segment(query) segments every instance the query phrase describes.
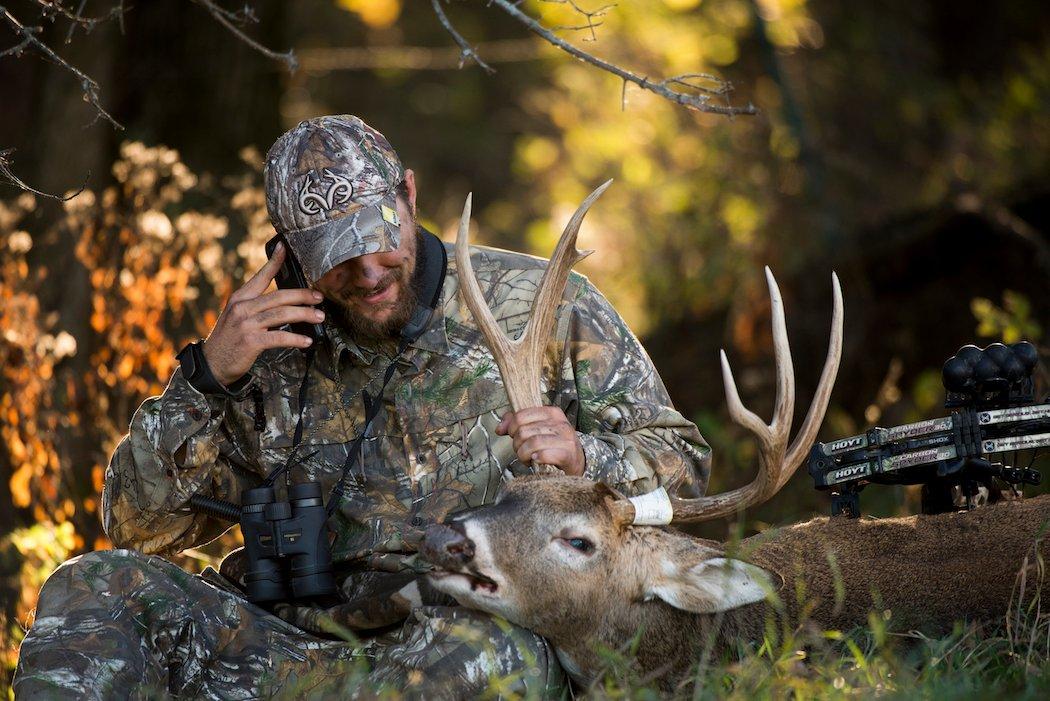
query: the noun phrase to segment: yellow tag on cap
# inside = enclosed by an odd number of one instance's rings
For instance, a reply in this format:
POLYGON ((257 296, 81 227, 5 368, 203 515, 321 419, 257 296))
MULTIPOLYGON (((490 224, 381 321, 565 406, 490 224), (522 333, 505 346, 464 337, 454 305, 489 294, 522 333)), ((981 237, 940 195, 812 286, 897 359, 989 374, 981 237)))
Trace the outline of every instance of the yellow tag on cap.
POLYGON ((400 225, 399 219, 396 211, 393 209, 385 205, 381 205, 381 210, 384 221, 396 226, 400 225))

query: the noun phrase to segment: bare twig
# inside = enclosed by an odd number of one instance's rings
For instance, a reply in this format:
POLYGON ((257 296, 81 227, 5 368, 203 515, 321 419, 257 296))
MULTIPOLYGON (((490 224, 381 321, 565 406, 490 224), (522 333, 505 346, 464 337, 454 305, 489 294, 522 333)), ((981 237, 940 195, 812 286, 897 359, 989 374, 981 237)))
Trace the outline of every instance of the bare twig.
MULTIPOLYGON (((65 43, 68 45, 71 41, 75 30, 77 26, 81 26, 85 21, 83 17, 83 11, 88 0, 81 0, 76 12, 75 16, 70 19, 74 20, 70 24, 65 43)), ((88 33, 92 25, 90 25, 85 29, 88 33)))
POLYGON ((704 74, 692 74, 659 81, 653 81, 635 74, 607 61, 596 57, 563 40, 530 16, 521 11, 513 0, 490 0, 490 3, 496 6, 534 33, 553 45, 578 59, 619 77, 624 81, 633 83, 642 88, 683 106, 703 112, 722 114, 731 116, 741 114, 757 114, 758 110, 750 103, 743 107, 736 107, 729 104, 714 104, 710 101, 713 96, 727 96, 731 88, 731 84, 715 79, 722 86, 716 89, 701 87, 692 82, 686 82, 690 78, 695 78, 704 74), (673 89, 675 85, 699 91, 700 94, 691 94, 673 89))
POLYGON ((85 189, 90 172, 85 176, 85 181, 77 191, 67 196, 61 196, 41 191, 31 187, 14 174, 11 168, 13 161, 9 158, 15 149, 8 149, 6 150, 0 150, 0 182, 5 180, 21 189, 41 196, 59 201, 67 201, 79 195, 85 189))
POLYGON ((236 25, 258 22, 258 20, 250 6, 246 5, 240 11, 234 12, 217 5, 213 0, 192 0, 197 4, 203 7, 211 14, 213 18, 225 27, 240 40, 268 58, 283 62, 291 73, 298 69, 298 62, 292 50, 282 53, 276 52, 264 46, 250 37, 236 25))
POLYGON ((113 9, 106 16, 92 17, 84 17, 82 13, 87 0, 82 0, 78 10, 74 11, 67 7, 59 0, 34 0, 35 4, 41 6, 40 18, 51 20, 55 17, 62 17, 68 19, 81 26, 93 26, 105 21, 113 15, 113 9))
POLYGON ((85 33, 89 33, 97 26, 114 18, 118 18, 123 28, 124 1, 120 0, 115 4, 103 15, 84 17, 83 12, 88 0, 80 0, 80 4, 75 11, 66 6, 61 0, 34 0, 41 8, 39 19, 53 21, 58 16, 70 21, 70 26, 64 43, 69 44, 77 27, 84 29, 85 33))
MULTIPOLYGON (((0 53, 0 58, 8 56, 21 57, 26 50, 33 50, 71 74, 79 81, 84 98, 95 110, 95 122, 102 117, 117 129, 124 128, 101 104, 100 88, 97 82, 81 70, 64 59, 38 37, 43 31, 41 26, 28 26, 15 17, 6 7, 0 6, 0 19, 6 22, 22 40, 0 53)), ((70 30, 67 36, 67 43, 75 27, 81 26, 87 33, 100 23, 116 16, 122 18, 124 9, 122 0, 104 16, 84 17, 82 13, 86 2, 82 1, 75 12, 61 2, 49 0, 35 0, 41 8, 39 20, 54 21, 55 16, 70 20, 70 30)), ((7 182, 21 189, 47 198, 64 201, 79 195, 85 188, 90 172, 86 175, 84 183, 76 192, 65 197, 42 191, 29 186, 13 172, 11 156, 15 149, 0 150, 0 182, 7 182)))
POLYGON ((45 57, 73 74, 80 82, 85 101, 89 102, 96 110, 96 120, 101 117, 107 119, 116 129, 123 129, 122 125, 115 120, 101 105, 99 92, 100 88, 97 82, 65 60, 38 38, 38 34, 42 31, 40 27, 29 27, 24 25, 12 14, 4 6, 0 6, 0 17, 7 22, 22 39, 21 43, 5 51, 0 53, 0 57, 12 54, 19 57, 26 48, 33 48, 45 57))
MULTIPOLYGON (((10 56, 21 57, 24 52, 33 50, 75 76, 80 83, 83 97, 95 110, 95 122, 102 117, 117 129, 124 128, 101 104, 99 84, 81 70, 64 59, 41 39, 42 27, 26 25, 0 4, 0 22, 9 25, 19 39, 17 43, 0 52, 0 58, 10 56)), ((71 22, 65 43, 69 44, 77 27, 89 32, 99 24, 116 17, 120 24, 120 32, 124 33, 125 0, 117 0, 105 15, 85 17, 86 0, 80 0, 75 10, 60 0, 33 0, 40 9, 38 21, 54 22, 55 18, 62 18, 71 22)), ((272 51, 246 35, 238 26, 258 21, 251 6, 246 4, 238 11, 227 10, 212 0, 193 0, 208 11, 212 17, 242 41, 268 58, 281 61, 293 72, 298 64, 292 52, 280 53, 272 51)), ((84 190, 83 186, 75 193, 65 198, 31 188, 12 171, 10 156, 14 149, 0 150, 0 182, 8 182, 22 189, 46 197, 59 200, 69 199, 84 190)))
POLYGON ((580 25, 560 25, 552 28, 552 31, 581 31, 588 30, 592 33, 590 38, 584 38, 583 41, 596 41, 597 39, 594 29, 602 25, 601 21, 596 23, 580 25))
POLYGON ((442 8, 439 0, 431 0, 433 11, 442 25, 460 48, 460 56, 459 67, 462 68, 465 64, 467 60, 472 60, 481 68, 491 75, 496 72, 492 67, 482 60, 475 50, 453 26, 442 8))
POLYGON ((558 4, 567 5, 585 18, 587 24, 578 26, 563 26, 555 27, 553 31, 567 30, 574 31, 585 30, 589 30, 591 35, 589 39, 585 39, 585 41, 596 41, 597 37, 594 31, 596 27, 601 26, 602 22, 594 22, 594 19, 604 16, 608 11, 616 6, 615 3, 604 5, 592 10, 586 10, 579 6, 575 0, 542 0, 551 4, 558 4))
POLYGON ((31 37, 24 37, 23 40, 19 43, 0 52, 0 58, 12 55, 16 57, 20 57, 23 51, 31 46, 31 37))
POLYGON ((691 73, 670 77, 661 81, 661 85, 668 86, 677 85, 716 96, 726 96, 732 92, 732 84, 713 75, 704 73, 691 73), (698 81, 703 81, 714 86, 710 86, 698 81))
POLYGON ((76 12, 75 16, 70 19, 74 19, 70 24, 65 42, 67 45, 71 42, 75 29, 84 21, 82 15, 84 9, 87 2, 87 0, 81 0, 76 12))

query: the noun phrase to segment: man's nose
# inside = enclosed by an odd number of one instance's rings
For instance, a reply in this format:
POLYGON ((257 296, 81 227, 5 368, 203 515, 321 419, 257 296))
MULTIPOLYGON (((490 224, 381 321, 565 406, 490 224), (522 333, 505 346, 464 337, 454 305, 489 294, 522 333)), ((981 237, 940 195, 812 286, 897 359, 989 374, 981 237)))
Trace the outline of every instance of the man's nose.
POLYGON ((347 282, 356 287, 367 289, 374 287, 383 277, 385 270, 379 259, 379 254, 366 254, 346 261, 346 268, 347 282))
POLYGON ((433 564, 445 569, 456 570, 472 561, 475 551, 475 543, 467 537, 461 523, 455 521, 447 524, 432 524, 426 530, 424 539, 421 549, 421 554, 433 564))

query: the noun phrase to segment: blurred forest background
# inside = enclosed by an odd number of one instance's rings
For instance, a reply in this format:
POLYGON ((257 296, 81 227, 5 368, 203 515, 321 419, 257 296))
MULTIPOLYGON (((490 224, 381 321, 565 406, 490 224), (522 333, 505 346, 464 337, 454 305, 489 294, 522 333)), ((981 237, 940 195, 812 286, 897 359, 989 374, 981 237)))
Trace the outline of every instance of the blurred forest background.
MULTIPOLYGON (((1050 293, 1050 3, 911 0, 857 3, 828 0, 623 0, 597 18, 593 29, 560 29, 557 35, 644 77, 707 71, 734 83, 733 104, 757 106, 759 115, 728 117, 691 111, 572 59, 485 2, 453 2, 445 7, 458 29, 497 72, 459 65, 459 51, 427 2, 400 0, 255 1, 259 22, 243 30, 270 49, 296 51, 296 73, 237 39, 199 4, 172 0, 129 3, 124 18, 71 32, 67 21, 45 22, 42 39, 100 84, 100 102, 125 129, 97 120, 74 75, 30 50, 0 57, 0 149, 11 148, 14 173, 40 191, 81 194, 61 203, 0 184, 0 663, 9 675, 41 582, 59 562, 84 551, 108 547, 98 515, 103 469, 140 401, 163 390, 182 344, 207 334, 226 296, 265 260, 261 245, 271 234, 261 187, 261 156, 278 135, 305 117, 331 113, 355 113, 385 133, 419 180, 421 220, 448 240, 467 191, 474 191, 476 241, 547 256, 572 210, 593 187, 611 176, 617 181, 588 216, 579 245, 598 251, 579 266, 616 305, 648 348, 678 407, 699 424, 715 449, 714 491, 750 480, 753 444, 726 420, 716 351, 727 348, 746 403, 767 415, 773 395, 768 299, 761 268, 772 266, 784 292, 802 412, 807 405, 825 354, 831 307, 831 270, 841 275, 846 307, 845 350, 822 439, 944 414, 939 367, 961 344, 1028 338, 1047 352, 1050 293)), ((782 494, 748 516, 748 530, 829 512, 803 469, 782 494)), ((874 487, 863 495, 868 514, 914 513, 919 509, 915 488, 874 487)), ((528 0, 520 7, 550 27, 581 23, 570 3, 528 0)), ((197 571, 229 542, 189 553, 182 564, 197 571)), ((25 0, 4 5, 33 19, 48 2, 25 0)), ((9 24, 0 22, 0 52, 21 42, 9 24)), ((715 523, 703 532, 721 538, 733 524, 715 523)), ((103 13, 113 2, 90 2, 84 14, 103 13)), ((586 10, 605 5, 597 0, 576 0, 586 10)))

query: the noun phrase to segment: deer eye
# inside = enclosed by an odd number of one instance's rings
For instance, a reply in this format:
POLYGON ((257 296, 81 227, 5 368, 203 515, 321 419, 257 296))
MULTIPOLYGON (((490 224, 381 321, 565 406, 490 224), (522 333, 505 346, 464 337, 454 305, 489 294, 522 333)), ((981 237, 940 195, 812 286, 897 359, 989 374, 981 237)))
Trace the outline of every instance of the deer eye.
POLYGON ((577 538, 571 538, 565 539, 568 544, 575 549, 585 554, 591 553, 594 549, 594 544, 590 541, 584 538, 575 537, 577 538))

